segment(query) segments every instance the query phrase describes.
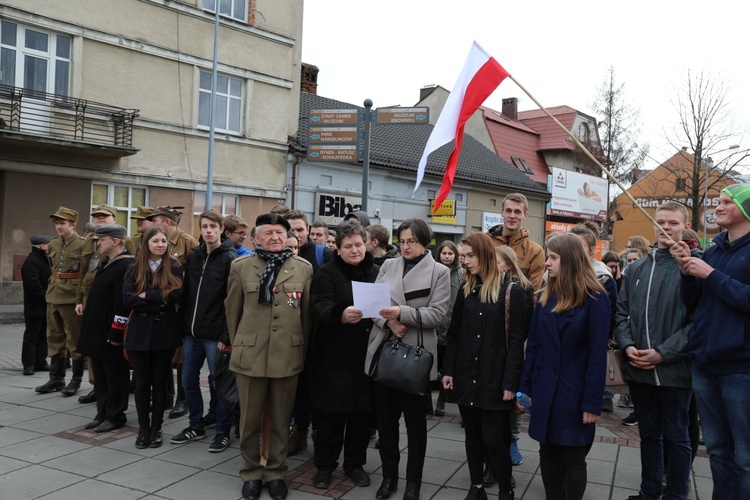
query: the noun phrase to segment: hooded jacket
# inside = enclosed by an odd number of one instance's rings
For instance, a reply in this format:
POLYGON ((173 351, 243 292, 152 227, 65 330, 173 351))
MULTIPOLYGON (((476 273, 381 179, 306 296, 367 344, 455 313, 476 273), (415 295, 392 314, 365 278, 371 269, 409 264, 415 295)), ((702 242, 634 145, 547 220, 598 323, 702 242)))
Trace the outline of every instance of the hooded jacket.
POLYGON ((689 341, 689 351, 694 364, 703 371, 714 376, 750 372, 750 233, 730 243, 727 232, 722 232, 713 239, 715 245, 707 249, 703 255, 703 260, 715 269, 704 279, 682 274, 682 297, 687 307, 695 315, 689 341))
POLYGON ((489 229, 488 233, 492 238, 495 247, 506 245, 511 247, 517 256, 521 269, 531 282, 535 291, 540 289, 545 268, 544 261, 545 263, 544 251, 542 247, 531 239, 527 228, 521 228, 517 233, 507 236, 503 236, 503 225, 497 225, 489 229))
POLYGON ((353 211, 345 216, 344 221, 354 218, 358 220, 364 228, 371 224, 369 217, 366 212, 359 210, 357 211, 353 211))
MULTIPOLYGON (((665 360, 653 370, 643 370, 630 365, 627 356, 623 355, 621 365, 624 377, 627 381, 659 386, 683 388, 691 388, 690 363, 688 356, 688 340, 692 323, 692 316, 680 299, 680 270, 668 249, 653 249, 648 256, 633 263, 624 279, 617 303, 615 334, 618 346, 623 351, 631 345, 639 349, 656 349, 665 360)), ((700 250, 694 249, 693 256, 700 257, 700 250)))
POLYGON ((388 259, 400 257, 398 249, 393 245, 387 243, 387 249, 386 254, 380 257, 374 257, 373 260, 376 265, 380 266, 388 259))

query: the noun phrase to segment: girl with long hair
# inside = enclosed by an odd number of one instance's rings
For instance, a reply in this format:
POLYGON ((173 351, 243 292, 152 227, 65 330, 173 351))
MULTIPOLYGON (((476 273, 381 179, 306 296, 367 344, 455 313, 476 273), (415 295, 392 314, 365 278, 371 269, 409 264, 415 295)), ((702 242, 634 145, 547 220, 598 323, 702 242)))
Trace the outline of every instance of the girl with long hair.
POLYGON ((471 487, 467 499, 487 499, 487 494, 483 486, 483 469, 485 454, 499 484, 499 500, 512 499, 510 444, 510 417, 513 409, 523 366, 525 299, 523 288, 504 278, 504 274, 498 267, 491 238, 486 233, 474 233, 463 240, 464 264, 468 272, 465 283, 456 299, 450 327, 442 383, 445 390, 453 389, 452 400, 458 404, 465 430, 465 444, 471 481, 471 487))
POLYGON ((144 233, 141 249, 137 259, 128 269, 123 288, 123 299, 126 306, 131 312, 124 347, 130 355, 135 381, 135 400, 139 425, 139 432, 136 442, 136 448, 142 449, 147 447, 156 448, 162 445, 162 434, 161 429, 171 371, 171 361, 176 347, 182 344, 182 338, 179 330, 176 309, 182 290, 182 271, 179 263, 168 252, 169 241, 166 231, 162 227, 152 226, 144 233), (153 412, 149 407, 153 397, 153 412))
POLYGON ((540 443, 540 466, 547 499, 582 499, 586 486, 586 456, 593 442, 596 421, 601 412, 606 370, 606 356, 610 315, 610 304, 605 290, 597 279, 589 256, 577 236, 570 234, 560 234, 547 241, 547 285, 541 292, 533 316, 526 351, 526 360, 520 388, 533 403, 528 435, 540 443))

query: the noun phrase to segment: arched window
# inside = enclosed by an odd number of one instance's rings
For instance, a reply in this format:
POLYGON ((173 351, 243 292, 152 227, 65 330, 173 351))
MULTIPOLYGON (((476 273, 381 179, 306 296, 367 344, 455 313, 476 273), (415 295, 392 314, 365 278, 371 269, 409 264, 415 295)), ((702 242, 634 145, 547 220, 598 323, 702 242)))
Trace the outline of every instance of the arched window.
POLYGON ((590 136, 590 131, 589 127, 587 123, 581 123, 579 126, 579 139, 582 143, 586 143, 589 142, 590 136))

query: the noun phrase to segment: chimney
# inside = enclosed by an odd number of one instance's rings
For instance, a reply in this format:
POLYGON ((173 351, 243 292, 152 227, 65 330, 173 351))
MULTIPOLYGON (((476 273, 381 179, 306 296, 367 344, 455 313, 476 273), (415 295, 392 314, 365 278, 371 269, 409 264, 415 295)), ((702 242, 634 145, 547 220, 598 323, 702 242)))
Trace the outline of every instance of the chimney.
POLYGON ((301 91, 312 94, 317 95, 317 78, 319 71, 319 67, 306 63, 302 63, 301 78, 301 91))
POLYGON ((436 89, 436 85, 434 84, 430 84, 432 85, 427 85, 424 87, 420 89, 420 92, 419 101, 421 101, 427 97, 429 95, 436 89))
POLYGON ((518 121, 518 99, 514 97, 510 98, 502 99, 502 114, 514 121, 518 121))

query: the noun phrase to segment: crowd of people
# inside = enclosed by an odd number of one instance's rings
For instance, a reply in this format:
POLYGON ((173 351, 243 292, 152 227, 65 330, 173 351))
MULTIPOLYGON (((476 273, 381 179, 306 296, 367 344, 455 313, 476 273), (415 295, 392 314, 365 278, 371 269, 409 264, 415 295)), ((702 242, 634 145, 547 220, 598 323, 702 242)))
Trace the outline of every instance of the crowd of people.
POLYGON ((487 499, 487 491, 496 481, 499 500, 514 499, 513 466, 523 462, 517 443, 523 413, 530 413, 529 435, 539 443, 540 469, 547 499, 582 499, 587 483, 586 461, 601 411, 612 411, 612 393, 606 391, 607 350, 620 349, 627 390, 616 404, 635 410, 624 422, 640 426, 641 484, 635 499, 686 499, 690 488, 689 475, 702 430, 712 469, 715 499, 750 499, 750 342, 747 326, 750 315, 750 185, 733 185, 721 191, 716 221, 724 229, 703 252, 689 228, 687 209, 677 202, 666 202, 656 209, 653 241, 634 235, 621 255, 610 252, 595 259, 596 233, 589 222, 550 236, 543 247, 533 241, 524 225, 529 205, 523 194, 509 194, 502 204, 503 224, 455 241, 442 241, 432 254, 433 234, 429 224, 420 218, 406 219, 393 233, 356 210, 334 229, 282 204, 249 223, 237 215, 223 216, 210 210, 198 215, 200 240, 179 229, 182 207, 137 208, 137 236, 130 238, 112 206, 98 205, 91 213, 93 224, 84 236, 77 235, 78 212, 61 206, 50 216, 58 237, 32 236, 32 251, 22 268, 26 325, 21 352, 25 375, 49 370, 49 380, 34 390, 71 396, 80 390, 86 365, 93 391, 78 400, 97 404, 89 429, 101 434, 125 426, 129 395, 133 391, 138 421, 137 448, 161 447, 163 419, 187 416, 187 427, 169 440, 176 445, 205 439, 207 427, 216 426, 208 452, 220 453, 229 447, 234 426, 244 464, 240 472, 243 498, 258 499, 265 485, 272 499, 287 498, 287 458, 307 448, 312 429, 316 488, 328 490, 343 451, 343 470, 357 487, 372 483, 365 469, 369 441, 376 437, 383 473, 375 498, 390 498, 399 488, 399 420, 405 420, 407 444, 403 499, 419 499, 427 445, 427 415, 445 416, 447 403, 456 404, 461 417, 470 479, 466 499, 487 499), (435 355, 429 378, 439 392, 434 409, 430 387, 418 394, 370 378, 383 344, 393 338, 435 355), (391 304, 369 318, 356 306, 353 283, 384 283, 390 291, 391 304), (204 403, 199 372, 208 365, 210 402, 204 403), (217 380, 229 372, 238 398, 234 400, 217 380))

